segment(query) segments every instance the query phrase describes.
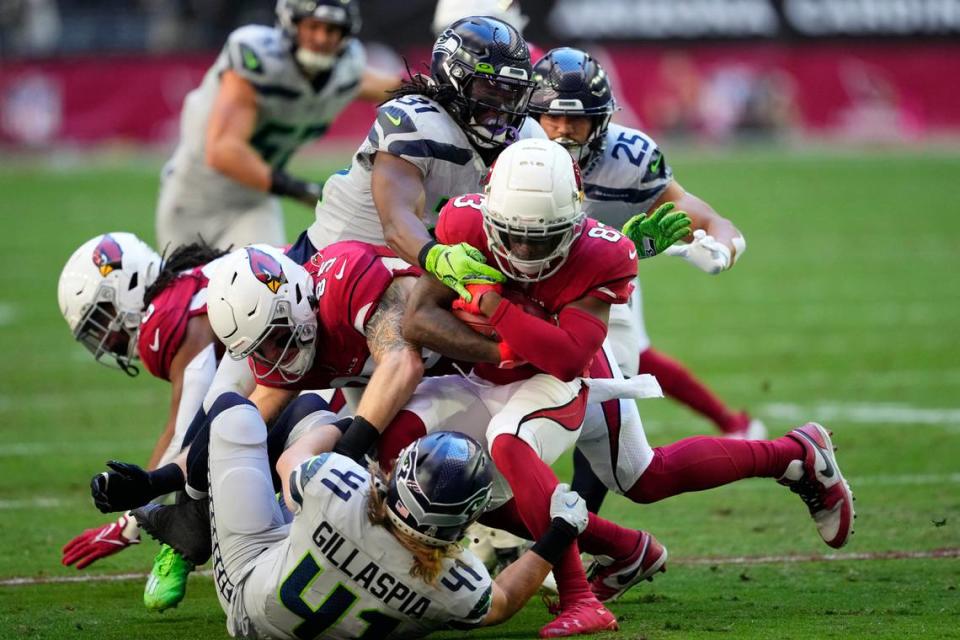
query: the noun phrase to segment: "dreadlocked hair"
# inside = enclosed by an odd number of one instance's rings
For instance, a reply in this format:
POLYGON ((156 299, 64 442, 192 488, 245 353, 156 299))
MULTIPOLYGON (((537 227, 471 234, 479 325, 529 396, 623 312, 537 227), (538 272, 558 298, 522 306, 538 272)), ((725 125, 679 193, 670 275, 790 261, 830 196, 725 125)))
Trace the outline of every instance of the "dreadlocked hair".
POLYGON ((431 585, 435 584, 443 568, 442 561, 446 558, 456 557, 461 551, 460 544, 452 543, 443 547, 433 547, 416 540, 396 528, 387 516, 386 491, 392 473, 386 475, 375 461, 369 468, 371 478, 370 485, 370 496, 367 506, 367 516, 370 523, 376 526, 382 526, 394 536, 398 541, 414 558, 414 563, 409 572, 410 576, 420 579, 431 585))
MULTIPOLYGON (((391 99, 412 95, 419 95, 433 100, 445 108, 450 108, 459 97, 455 88, 449 85, 440 85, 436 83, 425 73, 413 73, 408 62, 404 57, 404 62, 407 74, 407 78, 397 88, 390 91, 391 99)), ((423 68, 427 69, 425 63, 423 68)))
POLYGON ((222 251, 210 246, 201 238, 198 242, 179 246, 170 253, 169 257, 165 255, 162 257, 161 268, 156 279, 144 292, 144 300, 143 304, 145 308, 185 270, 201 266, 227 254, 230 250, 222 251))

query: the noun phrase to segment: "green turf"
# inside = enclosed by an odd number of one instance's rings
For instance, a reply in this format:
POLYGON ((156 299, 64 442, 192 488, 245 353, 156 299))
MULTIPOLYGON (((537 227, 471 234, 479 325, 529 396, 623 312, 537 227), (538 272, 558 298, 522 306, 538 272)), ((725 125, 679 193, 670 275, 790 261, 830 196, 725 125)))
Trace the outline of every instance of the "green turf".
MULTIPOLYGON (((683 361, 735 407, 751 408, 778 434, 792 426, 792 413, 831 421, 840 462, 858 496, 857 534, 845 552, 923 551, 960 547, 960 282, 960 156, 888 149, 867 153, 748 151, 678 155, 671 159, 680 182, 735 220, 747 237, 750 249, 735 270, 714 279, 677 260, 660 258, 641 265, 648 327, 657 347, 683 361)), ((0 578, 74 576, 79 572, 59 566, 59 547, 73 535, 104 520, 90 505, 87 481, 109 457, 145 462, 166 413, 168 386, 145 375, 133 381, 93 363, 72 339, 57 311, 55 288, 59 269, 76 245, 104 230, 131 230, 151 240, 159 163, 153 159, 89 161, 82 157, 70 164, 6 161, 0 169, 0 354, 0 549, 0 578)), ((960 637, 960 559, 911 559, 730 565, 684 564, 692 558, 825 553, 800 501, 770 481, 752 480, 711 492, 687 495, 643 507, 610 497, 603 514, 630 526, 649 528, 669 547, 674 564, 655 583, 637 588, 612 607, 624 626, 619 637, 682 638, 960 637)), ((0 587, 0 638, 224 638, 223 620, 209 578, 195 577, 182 608, 162 615, 147 614, 140 603, 142 581, 0 587)), ((648 434, 654 446, 712 429, 709 424, 668 400, 640 404, 648 434)), ((156 546, 148 542, 81 572, 92 575, 148 570, 156 546)), ((473 634, 485 638, 531 637, 548 618, 542 606, 532 603, 509 625, 473 634)), ((312 212, 294 205, 287 206, 290 238, 310 221, 312 212)), ((302 165, 319 174, 343 164, 340 160, 302 165)))

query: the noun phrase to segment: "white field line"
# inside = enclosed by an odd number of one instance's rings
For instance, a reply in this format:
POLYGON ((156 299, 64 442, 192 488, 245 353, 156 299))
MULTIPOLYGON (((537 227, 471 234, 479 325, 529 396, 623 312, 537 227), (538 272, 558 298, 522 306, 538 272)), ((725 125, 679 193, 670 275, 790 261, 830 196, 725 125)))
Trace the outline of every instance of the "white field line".
MULTIPOLYGON (((718 384, 722 382, 724 388, 752 391, 757 391, 765 380, 769 380, 774 388, 788 386, 797 386, 806 387, 838 382, 838 374, 836 370, 801 370, 791 371, 778 371, 774 373, 766 373, 761 370, 747 373, 729 373, 715 379, 718 384)), ((960 369, 904 369, 900 370, 873 372, 857 380, 857 384, 860 388, 879 390, 934 386, 939 387, 950 387, 960 384, 960 369)))
POLYGON ((155 440, 146 439, 132 440, 118 440, 107 441, 83 441, 79 442, 57 441, 24 442, 14 443, 0 443, 0 458, 11 457, 32 457, 40 455, 59 454, 74 456, 81 453, 97 454, 101 453, 105 455, 114 454, 119 450, 127 451, 132 448, 145 448, 153 445, 155 440))
POLYGON ((960 408, 926 408, 897 403, 820 403, 808 405, 802 405, 786 403, 770 403, 760 407, 759 412, 766 417, 789 421, 817 420, 826 422, 837 421, 846 423, 899 425, 904 424, 946 425, 955 426, 960 425, 960 408))
POLYGON ((676 565, 744 565, 792 563, 879 560, 912 559, 937 559, 960 558, 960 548, 948 548, 928 551, 847 552, 843 552, 824 554, 806 554, 784 555, 717 557, 698 557, 680 558, 670 561, 676 565))
MULTIPOLYGON (((115 405, 120 397, 124 404, 132 404, 143 405, 152 403, 163 397, 155 391, 133 390, 117 386, 117 388, 92 390, 88 389, 63 389, 56 392, 42 391, 31 393, 27 391, 19 394, 0 394, 0 411, 23 410, 57 410, 74 409, 77 405, 88 406, 96 405, 107 407, 115 405)), ((89 354, 83 353, 84 359, 89 359, 89 354)))
POLYGON ((59 498, 51 497, 38 497, 38 498, 15 500, 0 500, 0 510, 16 510, 21 509, 26 510, 52 508, 57 508, 63 505, 64 501, 59 498))
MULTIPOLYGON (((678 558, 670 561, 673 565, 710 566, 830 562, 843 561, 897 560, 904 559, 939 559, 960 558, 960 548, 948 548, 928 551, 900 551, 786 555, 678 558)), ((144 571, 134 573, 63 576, 19 577, 0 580, 0 587, 79 583, 132 581, 145 579, 149 574, 144 571)), ((212 570, 201 570, 193 574, 202 577, 212 577, 212 570)))
POLYGON ((13 324, 19 315, 17 306, 11 303, 5 302, 0 302, 0 326, 7 326, 13 324))

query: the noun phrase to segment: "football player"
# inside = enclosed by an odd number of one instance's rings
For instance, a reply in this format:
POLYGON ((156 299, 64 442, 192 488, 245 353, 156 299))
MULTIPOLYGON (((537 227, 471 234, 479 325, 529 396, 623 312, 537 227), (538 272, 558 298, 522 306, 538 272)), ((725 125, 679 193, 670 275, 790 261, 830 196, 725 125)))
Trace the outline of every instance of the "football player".
MULTIPOLYGON (((494 165, 486 192, 454 199, 443 210, 436 232, 440 241, 464 241, 480 247, 509 276, 508 286, 524 285, 527 295, 551 315, 545 319, 502 297, 498 285, 472 285, 473 300, 455 300, 454 306, 486 317, 500 342, 490 341, 487 357, 474 367, 475 385, 452 377, 427 379, 381 440, 381 460, 397 428, 405 439, 436 427, 457 414, 461 426, 490 448, 496 467, 509 480, 514 514, 503 513, 498 526, 529 539, 543 529, 543 489, 557 483, 541 460, 551 462, 575 441, 606 486, 637 503, 651 503, 683 492, 704 490, 749 477, 774 477, 804 500, 824 542, 835 549, 844 546, 852 532, 854 513, 851 492, 839 469, 827 430, 810 422, 773 441, 703 437, 690 438, 652 450, 647 442, 635 403, 626 400, 604 408, 579 404, 580 394, 586 394, 578 374, 589 367, 595 377, 622 375, 608 349, 601 349, 611 305, 627 299, 640 249, 617 231, 582 215, 575 168, 564 148, 553 142, 529 140, 513 144, 494 165), (480 380, 502 384, 514 377, 527 380, 502 387, 481 386, 480 380), (523 396, 516 384, 537 385, 537 394, 523 396)), ((599 557, 591 573, 591 590, 602 601, 612 600, 656 568, 645 545, 656 543, 649 534, 635 531, 633 536, 617 535, 605 543, 617 558, 599 557)), ((429 345, 442 325, 452 295, 423 278, 412 295, 403 334, 414 343, 429 345)), ((649 233, 657 215, 639 221, 642 246, 664 247, 689 233, 689 218, 670 212, 658 219, 668 221, 665 232, 649 233)), ((586 551, 591 533, 590 526, 578 540, 586 551)), ((555 571, 563 600, 563 563, 555 571)), ((548 625, 543 632, 561 632, 557 626, 548 625)))
MULTIPOLYGON (((475 294, 470 302, 461 297, 456 304, 471 313, 487 316, 502 342, 487 341, 490 348, 468 378, 450 376, 426 380, 380 442, 380 460, 389 460, 396 452, 395 437, 402 442, 423 431, 438 428, 456 416, 472 428, 471 435, 486 443, 497 468, 507 481, 513 499, 506 508, 537 538, 548 526, 547 503, 557 481, 548 466, 577 441, 587 410, 588 387, 582 379, 605 339, 610 305, 627 301, 636 273, 638 253, 630 239, 583 216, 577 168, 562 146, 540 138, 516 141, 501 154, 490 173, 487 195, 474 193, 458 197, 445 204, 436 229, 438 241, 449 244, 464 242, 482 249, 487 259, 507 275, 510 288, 520 289, 556 322, 530 315, 501 295, 499 285, 470 285, 475 294)), ((555 568, 560 597, 561 614, 540 631, 544 637, 617 628, 616 619, 592 594, 574 545, 555 568)), ((583 548, 607 553, 634 568, 631 577, 648 578, 663 566, 667 552, 647 532, 626 530, 600 521, 579 538, 583 548)), ((452 293, 426 278, 418 284, 404 323, 404 335, 415 343, 431 346, 446 333, 452 293)), ((686 217, 674 214, 645 229, 666 245, 688 233, 686 217)))
MULTIPOLYGON (((578 162, 583 173, 585 195, 584 208, 587 215, 619 230, 639 211, 654 211, 671 203, 691 216, 693 233, 688 243, 677 243, 664 253, 681 257, 708 273, 717 274, 732 267, 746 247, 742 234, 706 202, 686 191, 677 181, 659 146, 643 132, 610 122, 617 105, 606 72, 587 52, 570 48, 553 49, 535 65, 534 76, 538 84, 529 107, 550 138, 564 145, 578 162)), ((767 433, 762 423, 745 412, 734 412, 680 363, 652 347, 645 328, 639 282, 628 305, 618 305, 611 310, 610 339, 618 363, 625 376, 645 372, 656 376, 666 394, 710 419, 722 432, 732 437, 765 438, 767 433)), ((598 510, 606 492, 580 454, 575 454, 575 485, 594 511, 598 510)))
MULTIPOLYGON (((151 374, 172 383, 170 414, 147 465, 159 479, 169 477, 174 468, 170 466, 180 448, 185 433, 211 383, 217 362, 217 343, 206 316, 206 280, 222 253, 200 243, 178 248, 165 260, 131 233, 107 233, 91 239, 76 250, 63 269, 58 286, 59 307, 75 338, 89 350, 97 361, 117 368, 134 377, 139 371, 134 362, 139 359, 151 374)), ((116 521, 85 531, 64 546, 62 564, 80 569, 139 541, 138 523, 126 513, 116 521)), ((158 555, 144 593, 144 605, 159 612, 177 605, 185 593, 186 579, 193 566, 164 545, 158 555)))
POLYGON ((322 185, 293 177, 283 170, 292 153, 309 141, 322 135, 339 113, 356 97, 381 102, 399 81, 366 69, 364 48, 356 37, 360 27, 359 0, 277 0, 277 26, 246 25, 231 33, 223 50, 199 87, 186 96, 181 117, 181 141, 163 171, 156 218, 157 240, 161 248, 196 242, 199 236, 221 249, 260 241, 278 245, 285 244, 281 207, 275 196, 289 197, 315 207, 322 185))
POLYGON ((417 74, 394 93, 394 98, 379 107, 376 120, 347 172, 332 176, 325 185, 323 198, 317 205, 316 220, 287 253, 301 264, 309 260, 319 247, 350 239, 389 245, 399 257, 411 264, 417 264, 466 295, 464 283, 498 281, 504 276, 483 262, 482 255, 466 245, 438 245, 429 233, 441 208, 449 198, 476 190, 491 163, 506 145, 521 137, 544 137, 537 123, 525 116, 532 86, 530 57, 525 41, 513 27, 495 18, 471 17, 454 22, 437 40, 433 49, 430 78, 417 74))
MULTIPOLYGON (((492 581, 481 563, 458 544, 467 526, 482 512, 490 496, 490 462, 480 445, 461 433, 439 432, 415 441, 403 451, 394 472, 387 477, 334 452, 311 457, 309 446, 294 445, 283 454, 277 466, 284 483, 284 499, 295 517, 288 525, 275 497, 267 453, 265 425, 256 407, 243 397, 229 392, 220 397, 211 408, 210 465, 211 487, 210 511, 217 590, 231 636, 291 638, 364 638, 419 637, 446 627, 465 628, 498 624, 512 617, 535 592, 551 566, 587 524, 587 510, 578 496, 558 486, 549 508, 550 526, 530 551, 492 581)), ((308 439, 329 451, 340 432, 334 425, 328 425, 312 431, 308 439)))

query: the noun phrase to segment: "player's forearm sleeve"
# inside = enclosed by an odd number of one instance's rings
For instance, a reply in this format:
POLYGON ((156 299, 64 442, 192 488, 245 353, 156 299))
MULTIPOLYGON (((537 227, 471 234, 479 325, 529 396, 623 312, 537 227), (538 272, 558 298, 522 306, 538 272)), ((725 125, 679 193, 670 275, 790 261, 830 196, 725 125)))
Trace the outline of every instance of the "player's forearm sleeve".
POLYGON ((202 405, 203 400, 213 380, 217 370, 215 350, 211 343, 191 360, 184 370, 181 395, 176 417, 174 433, 168 446, 160 460, 157 466, 162 466, 172 461, 181 450, 184 436, 194 417, 202 405))
POLYGON ((586 312, 573 308, 562 309, 558 317, 558 326, 526 313, 519 307, 503 298, 490 320, 500 336, 516 354, 539 369, 566 381, 572 380, 582 374, 600 348, 607 332, 606 326, 601 320, 586 312))

